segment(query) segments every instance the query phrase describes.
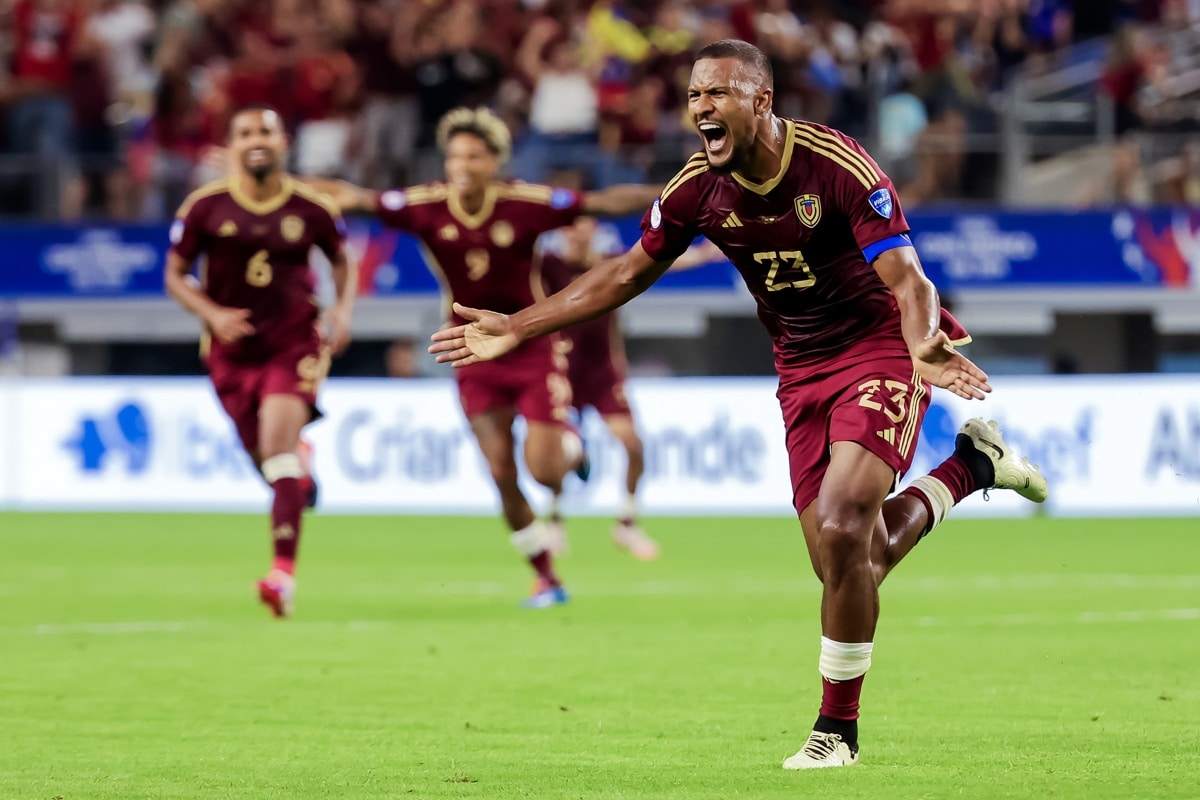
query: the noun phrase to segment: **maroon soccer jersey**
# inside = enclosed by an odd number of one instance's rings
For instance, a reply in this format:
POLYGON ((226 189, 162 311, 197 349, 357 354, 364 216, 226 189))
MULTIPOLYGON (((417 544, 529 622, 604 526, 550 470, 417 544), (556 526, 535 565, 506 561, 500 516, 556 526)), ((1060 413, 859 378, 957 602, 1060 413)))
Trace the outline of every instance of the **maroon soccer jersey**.
POLYGON ((217 181, 194 192, 181 207, 170 233, 172 251, 189 261, 206 256, 201 272, 205 293, 220 306, 249 309, 255 333, 229 346, 213 341, 212 346, 230 359, 259 359, 285 350, 311 335, 318 311, 309 259, 312 246, 318 247, 331 259, 338 257, 345 234, 344 223, 331 200, 286 176, 278 196, 259 202, 244 196, 232 180, 217 181))
MULTIPOLYGON (((618 315, 614 312, 572 326, 561 331, 568 361, 568 377, 573 393, 573 405, 580 410, 590 405, 603 415, 629 414, 629 408, 623 386, 627 369, 624 345, 618 315)), ((542 253, 541 257, 541 269, 548 293, 559 292, 588 270, 585 265, 568 261, 553 253, 542 253)))
POLYGON ((696 153, 665 189, 643 219, 642 247, 652 259, 665 262, 680 256, 700 233, 717 245, 738 269, 758 304, 758 313, 773 340, 778 367, 800 374, 854 345, 875 341, 904 348, 898 308, 893 296, 868 261, 878 248, 902 242, 909 229, 890 180, 855 141, 835 130, 803 121, 783 120, 787 129, 780 172, 764 184, 751 183, 739 174, 711 171, 703 153, 696 153))
MULTIPOLYGON (((533 304, 544 293, 534 256, 534 244, 541 233, 569 224, 583 212, 582 195, 563 189, 516 182, 489 185, 483 206, 475 215, 467 213, 447 185, 435 183, 381 193, 376 213, 386 225, 412 233, 421 240, 428 266, 437 274, 451 300, 471 307, 484 308, 509 314, 533 304)), ((452 317, 456 325, 465 321, 452 317)))

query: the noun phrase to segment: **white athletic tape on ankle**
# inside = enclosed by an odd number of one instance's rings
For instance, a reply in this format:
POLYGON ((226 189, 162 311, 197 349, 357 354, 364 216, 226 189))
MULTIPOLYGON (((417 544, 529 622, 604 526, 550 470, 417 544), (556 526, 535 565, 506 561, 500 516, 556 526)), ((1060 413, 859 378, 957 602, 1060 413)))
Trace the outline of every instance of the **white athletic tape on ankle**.
POLYGON ((929 522, 928 530, 932 530, 945 519, 955 504, 952 494, 942 481, 929 475, 915 479, 909 488, 918 491, 928 500, 934 516, 929 522))
POLYGON ((302 478, 305 473, 299 457, 294 453, 284 453, 267 459, 262 463, 261 472, 268 485, 284 478, 302 478))
POLYGON ((871 666, 873 643, 842 643, 821 636, 821 649, 819 663, 820 674, 827 679, 839 681, 849 680, 865 674, 871 666))
POLYGON ((523 529, 513 532, 510 536, 510 541, 516 550, 526 557, 537 555, 548 549, 549 536, 544 524, 539 520, 523 529))

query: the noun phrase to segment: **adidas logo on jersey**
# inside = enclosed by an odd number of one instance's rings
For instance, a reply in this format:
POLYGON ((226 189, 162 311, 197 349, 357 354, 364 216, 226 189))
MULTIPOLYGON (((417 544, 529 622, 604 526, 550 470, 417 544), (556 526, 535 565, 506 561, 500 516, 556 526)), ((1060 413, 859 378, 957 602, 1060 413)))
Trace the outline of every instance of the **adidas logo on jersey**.
POLYGON ((226 220, 218 229, 218 236, 223 237, 231 237, 236 236, 238 232, 237 225, 231 220, 226 220))
POLYGON ((895 446, 895 429, 886 429, 884 430, 877 430, 877 436, 878 436, 889 444, 895 446))
POLYGON ((726 228, 730 228, 743 227, 744 223, 740 219, 735 212, 731 212, 724 222, 723 222, 721 227, 726 228))

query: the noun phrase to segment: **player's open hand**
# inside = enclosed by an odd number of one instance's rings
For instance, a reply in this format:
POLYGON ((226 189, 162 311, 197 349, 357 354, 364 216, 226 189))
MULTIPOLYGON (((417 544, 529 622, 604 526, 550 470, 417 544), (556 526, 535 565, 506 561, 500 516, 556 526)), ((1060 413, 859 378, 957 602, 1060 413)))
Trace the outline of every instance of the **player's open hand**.
POLYGON ((349 312, 335 305, 326 311, 319 322, 319 332, 324 343, 329 346, 332 355, 339 356, 346 350, 351 340, 350 319, 349 312))
POLYGON ((931 384, 948 390, 965 399, 982 399, 992 390, 985 372, 953 348, 948 335, 940 330, 932 337, 923 341, 913 352, 913 361, 919 375, 931 384))
POLYGON ((213 336, 223 344, 232 344, 245 337, 254 334, 255 330, 249 321, 251 310, 243 308, 221 307, 211 313, 205 321, 213 336))
POLYGON ((469 324, 446 328, 435 333, 430 337, 434 343, 429 348, 429 352, 436 355, 437 363, 451 363, 453 367, 461 367, 497 358, 515 349, 520 342, 507 315, 466 307, 455 302, 453 308, 456 315, 469 321, 469 324))

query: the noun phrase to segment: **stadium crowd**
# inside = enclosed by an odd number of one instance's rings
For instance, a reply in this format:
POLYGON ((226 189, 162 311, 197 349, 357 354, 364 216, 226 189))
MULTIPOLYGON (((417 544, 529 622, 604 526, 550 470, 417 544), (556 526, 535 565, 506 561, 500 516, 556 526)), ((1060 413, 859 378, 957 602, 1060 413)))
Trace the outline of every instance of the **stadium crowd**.
MULTIPOLYGON (((433 177, 438 160, 416 157, 433 143, 433 127, 443 112, 459 105, 488 104, 510 124, 518 141, 512 171, 517 177, 591 187, 669 177, 693 143, 681 110, 694 51, 712 40, 736 36, 759 44, 774 61, 777 111, 832 125, 871 141, 911 203, 990 190, 970 187, 961 143, 966 133, 996 130, 994 98, 1019 66, 1047 62, 1071 42, 1115 33, 1127 23, 1182 24, 1200 19, 1198 0, 532 0, 4 0, 0 5, 6 71, 0 93, 4 119, 0 164, 0 212, 74 218, 92 212, 118 219, 157 219, 171 213, 188 190, 211 174, 205 153, 222 139, 232 109, 262 102, 278 107, 294 140, 292 168, 304 175, 345 177, 376 188, 433 177), (941 140, 940 155, 913 159, 923 138, 941 140)), ((1154 54, 1123 36, 1115 38, 1110 68, 1101 85, 1117 102, 1123 130, 1140 125, 1132 99, 1153 74, 1154 54)))

